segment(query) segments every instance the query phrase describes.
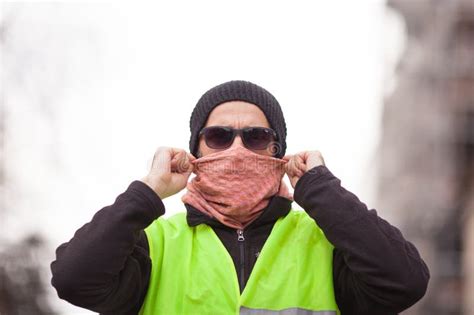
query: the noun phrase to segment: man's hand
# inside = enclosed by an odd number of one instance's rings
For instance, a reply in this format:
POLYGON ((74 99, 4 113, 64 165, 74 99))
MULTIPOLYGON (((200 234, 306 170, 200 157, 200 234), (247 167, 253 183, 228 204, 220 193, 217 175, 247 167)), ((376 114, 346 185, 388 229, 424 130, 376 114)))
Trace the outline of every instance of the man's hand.
POLYGON ((177 193, 186 187, 189 177, 193 170, 193 164, 190 162, 196 159, 193 155, 182 149, 166 147, 159 147, 154 154, 152 165, 148 175, 140 180, 154 190, 161 199, 168 197, 177 193))
POLYGON ((288 162, 285 166, 286 172, 290 180, 292 187, 295 188, 297 182, 304 173, 309 170, 317 166, 321 165, 325 165, 325 163, 321 153, 318 151, 305 151, 292 155, 287 155, 282 158, 288 162))

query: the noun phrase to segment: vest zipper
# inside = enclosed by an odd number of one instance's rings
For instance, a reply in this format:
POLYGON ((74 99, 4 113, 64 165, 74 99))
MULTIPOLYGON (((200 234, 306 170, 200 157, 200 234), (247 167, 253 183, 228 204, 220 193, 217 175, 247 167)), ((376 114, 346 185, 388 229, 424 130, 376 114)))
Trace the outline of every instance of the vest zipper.
POLYGON ((245 239, 244 237, 243 230, 239 229, 237 231, 239 245, 240 251, 240 287, 242 288, 241 291, 243 290, 244 282, 244 265, 245 267, 244 261, 245 263, 244 257, 245 259, 244 250, 244 243, 245 239))

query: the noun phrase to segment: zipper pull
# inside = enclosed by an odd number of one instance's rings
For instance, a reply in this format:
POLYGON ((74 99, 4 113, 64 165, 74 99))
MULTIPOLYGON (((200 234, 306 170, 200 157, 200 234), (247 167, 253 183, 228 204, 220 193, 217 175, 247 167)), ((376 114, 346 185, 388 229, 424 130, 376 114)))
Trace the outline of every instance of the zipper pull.
POLYGON ((238 237, 238 241, 245 241, 245 239, 243 235, 243 230, 239 229, 237 231, 238 237))

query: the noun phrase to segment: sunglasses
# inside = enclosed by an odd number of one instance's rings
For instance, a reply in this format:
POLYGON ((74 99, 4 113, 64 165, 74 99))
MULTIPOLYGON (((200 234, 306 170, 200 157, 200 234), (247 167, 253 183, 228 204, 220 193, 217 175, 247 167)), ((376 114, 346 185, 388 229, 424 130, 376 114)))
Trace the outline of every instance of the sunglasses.
POLYGON ((276 140, 276 133, 273 129, 262 127, 250 127, 239 129, 235 129, 231 127, 221 126, 211 126, 203 128, 199 133, 199 136, 204 135, 205 142, 207 146, 213 149, 225 149, 231 146, 234 140, 236 135, 240 135, 240 136, 245 147, 251 150, 262 150, 267 149, 272 142, 276 140))

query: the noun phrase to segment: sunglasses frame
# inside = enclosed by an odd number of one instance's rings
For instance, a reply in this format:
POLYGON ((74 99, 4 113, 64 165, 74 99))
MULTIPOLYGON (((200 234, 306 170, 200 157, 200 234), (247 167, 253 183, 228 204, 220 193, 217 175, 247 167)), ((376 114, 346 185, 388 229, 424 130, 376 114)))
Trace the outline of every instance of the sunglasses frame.
POLYGON ((221 148, 215 148, 209 145, 207 141, 207 136, 205 135, 204 139, 207 146, 213 149, 223 150, 229 148, 233 143, 237 134, 240 136, 244 145, 247 149, 254 150, 265 150, 272 141, 277 141, 277 134, 273 129, 264 127, 247 127, 239 129, 234 128, 227 126, 209 126, 202 129, 199 133, 199 138, 208 131, 207 130, 214 128, 221 128, 232 132, 232 138, 228 146, 221 148), (260 149, 258 148, 253 148, 249 147, 242 133, 250 129, 262 129, 268 132, 273 136, 273 140, 268 143, 265 148, 260 149))

